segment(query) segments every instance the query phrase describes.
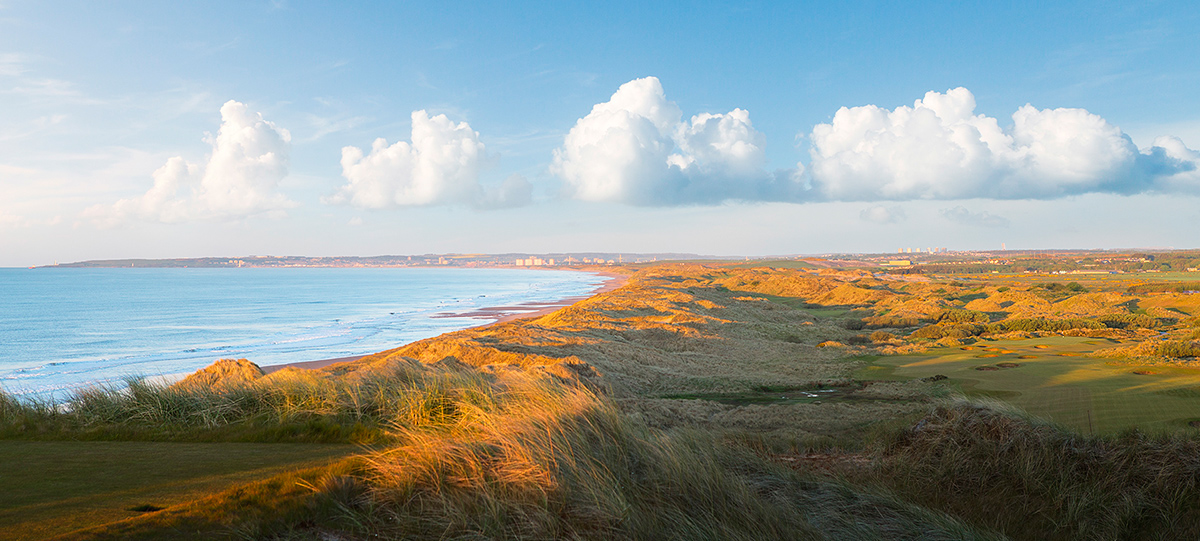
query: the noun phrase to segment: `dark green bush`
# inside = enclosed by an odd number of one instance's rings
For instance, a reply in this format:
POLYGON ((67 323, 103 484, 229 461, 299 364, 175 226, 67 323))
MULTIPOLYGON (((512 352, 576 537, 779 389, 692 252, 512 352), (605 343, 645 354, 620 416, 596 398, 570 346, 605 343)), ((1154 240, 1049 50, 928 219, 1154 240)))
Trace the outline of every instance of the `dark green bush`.
POLYGON ((1162 342, 1156 346, 1155 351, 1157 355, 1169 357, 1200 357, 1200 342, 1195 342, 1188 340, 1173 340, 1162 342))
POLYGON ((1024 331, 1029 332, 1059 332, 1076 329, 1102 329, 1109 328, 1104 324, 1095 320, 1078 318, 1053 320, 1049 319, 1033 318, 1029 319, 1012 319, 989 325, 989 331, 994 333, 1024 331))
POLYGON ((939 324, 972 323, 989 323, 990 319, 988 315, 980 311, 960 309, 947 309, 937 316, 937 321, 939 324))
POLYGON ((893 340, 896 336, 891 333, 883 331, 875 331, 869 335, 870 339, 874 342, 885 342, 893 340))
POLYGON ((1108 314, 1097 317, 1097 319, 1109 328, 1124 329, 1131 329, 1144 328, 1151 329, 1159 327, 1162 323, 1159 319, 1154 317, 1143 314, 1108 314))
POLYGON ((937 340, 943 338, 953 338, 962 339, 980 335, 987 331, 988 327, 983 325, 971 324, 945 325, 937 324, 924 327, 908 335, 912 338, 924 338, 937 340))
POLYGON ((1200 291, 1200 282, 1168 282, 1164 283, 1161 282, 1157 283, 1149 283, 1130 286, 1127 291, 1134 294, 1141 294, 1159 292, 1171 292, 1200 291))

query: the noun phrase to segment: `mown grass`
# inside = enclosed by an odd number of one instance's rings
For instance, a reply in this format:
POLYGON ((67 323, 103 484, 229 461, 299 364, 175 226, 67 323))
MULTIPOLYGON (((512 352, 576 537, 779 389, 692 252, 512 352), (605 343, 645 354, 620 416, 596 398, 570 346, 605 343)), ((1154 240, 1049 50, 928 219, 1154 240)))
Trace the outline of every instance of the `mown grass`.
POLYGON ((56 441, 23 441, 5 440, 0 443, 0 540, 41 540, 98 524, 140 517, 159 509, 170 510, 196 499, 297 468, 310 467, 361 451, 358 447, 350 445, 300 444, 56 441))
POLYGON ((1194 369, 1171 366, 1143 366, 1113 363, 1085 356, 1108 341, 1081 338, 1055 337, 1018 341, 998 341, 978 343, 966 350, 959 348, 937 348, 924 353, 879 357, 857 371, 856 378, 873 380, 925 378, 941 374, 948 377, 943 383, 969 396, 999 398, 1024 410, 1085 434, 1115 434, 1135 427, 1153 433, 1195 430, 1188 423, 1200 419, 1200 403, 1190 397, 1167 391, 1200 387, 1200 374, 1194 369), (1016 367, 989 370, 980 369, 1012 362, 1016 367))

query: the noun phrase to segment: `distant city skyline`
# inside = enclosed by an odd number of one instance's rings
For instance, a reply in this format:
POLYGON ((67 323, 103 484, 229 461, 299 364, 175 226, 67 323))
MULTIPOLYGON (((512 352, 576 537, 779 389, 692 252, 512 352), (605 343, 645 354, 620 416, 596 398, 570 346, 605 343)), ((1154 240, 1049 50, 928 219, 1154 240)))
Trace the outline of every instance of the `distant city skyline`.
POLYGON ((1018 3, 838 4, 759 2, 698 6, 684 3, 522 4, 459 6, 364 3, 354 6, 280 1, 161 4, 5 1, 0 10, 0 267, 95 259, 270 255, 361 256, 406 253, 680 252, 726 256, 838 253, 891 253, 899 247, 946 247, 957 250, 1200 247, 1200 104, 1193 91, 1200 86, 1200 8, 1189 2, 1110 2, 1018 3))

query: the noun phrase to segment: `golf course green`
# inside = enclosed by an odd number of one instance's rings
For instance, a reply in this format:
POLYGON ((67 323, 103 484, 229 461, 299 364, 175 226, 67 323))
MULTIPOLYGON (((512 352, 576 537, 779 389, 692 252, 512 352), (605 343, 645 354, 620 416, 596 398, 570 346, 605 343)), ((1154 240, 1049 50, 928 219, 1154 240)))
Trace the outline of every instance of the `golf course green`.
POLYGON ((1126 362, 1086 356, 1098 349, 1115 345, 1114 341, 1092 338, 1051 337, 1026 340, 982 341, 968 346, 936 348, 920 354, 877 357, 855 373, 855 378, 870 381, 944 377, 935 379, 971 398, 990 397, 1015 406, 1033 415, 1084 433, 1114 433, 1133 428, 1149 432, 1162 432, 1194 428, 1193 423, 1200 424, 1200 370, 1173 366, 1137 366, 1126 362))

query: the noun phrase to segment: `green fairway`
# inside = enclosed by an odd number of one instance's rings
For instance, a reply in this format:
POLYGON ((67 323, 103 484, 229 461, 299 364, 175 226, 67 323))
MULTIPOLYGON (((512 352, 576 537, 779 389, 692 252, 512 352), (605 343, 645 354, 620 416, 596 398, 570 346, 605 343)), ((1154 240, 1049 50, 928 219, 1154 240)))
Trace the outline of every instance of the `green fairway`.
POLYGON ((43 539, 83 528, 129 518, 154 509, 175 506, 247 482, 299 467, 318 465, 356 452, 358 447, 349 445, 299 444, 29 441, 0 441, 0 536, 2 541, 43 539))
POLYGON ((1056 337, 1030 340, 981 342, 965 348, 937 348, 922 354, 881 357, 857 372, 856 377, 865 380, 903 380, 943 375, 949 378, 945 382, 968 396, 996 398, 1012 404, 1032 414, 1084 433, 1112 433, 1132 427, 1154 432, 1188 429, 1190 421, 1200 421, 1200 370, 1165 366, 1144 367, 1110 363, 1103 359, 1085 357, 1087 353, 1114 344, 1104 339, 1056 337))

